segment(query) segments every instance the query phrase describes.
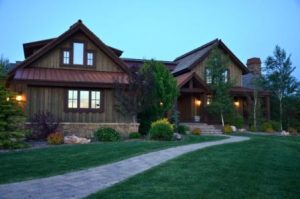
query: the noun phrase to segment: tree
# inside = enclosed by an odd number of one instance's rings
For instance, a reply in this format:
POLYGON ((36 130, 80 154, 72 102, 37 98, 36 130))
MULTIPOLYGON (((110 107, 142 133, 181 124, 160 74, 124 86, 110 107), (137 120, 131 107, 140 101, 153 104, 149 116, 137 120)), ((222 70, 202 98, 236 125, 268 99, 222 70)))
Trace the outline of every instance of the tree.
POLYGON ((115 109, 124 116, 129 115, 132 119, 133 123, 135 123, 137 118, 136 118, 138 114, 146 110, 149 105, 148 101, 151 99, 151 92, 148 91, 154 89, 154 78, 152 72, 148 71, 144 73, 135 69, 130 69, 128 76, 128 78, 124 79, 115 79, 115 89, 114 95, 116 100, 115 109), (123 83, 127 82, 127 84, 123 83))
POLYGON ((224 128, 224 114, 232 114, 234 109, 232 104, 232 100, 229 93, 233 83, 228 78, 228 74, 226 75, 224 74, 228 73, 228 57, 222 55, 220 51, 216 48, 212 50, 210 55, 205 64, 207 68, 206 69, 209 74, 205 74, 207 75, 205 76, 210 75, 212 80, 210 85, 209 85, 212 91, 212 101, 208 107, 208 111, 212 113, 219 114, 221 119, 222 125, 224 128))
POLYGON ((23 142, 22 142, 25 136, 24 126, 25 120, 25 118, 21 109, 18 105, 15 99, 13 94, 6 89, 3 85, 0 85, 0 148, 18 148, 23 147, 25 146, 23 142))
POLYGON ((287 56, 285 50, 280 48, 279 46, 276 46, 272 56, 268 56, 265 61, 266 81, 267 90, 268 89, 274 93, 279 102, 279 111, 280 129, 282 132, 283 128, 283 112, 284 98, 294 93, 298 86, 299 82, 297 82, 296 78, 292 76, 292 72, 296 69, 292 65, 291 59, 291 55, 287 56))
POLYGON ((1 56, 0 61, 0 78, 4 78, 6 75, 6 74, 8 71, 9 60, 4 58, 5 57, 1 56))
MULTIPOLYGON (((151 73, 154 81, 154 85, 153 89, 147 91, 149 95, 145 99, 144 104, 146 108, 141 112, 138 116, 140 127, 139 131, 143 134, 147 134, 150 128, 151 122, 152 122, 163 117, 173 106, 178 97, 179 93, 176 80, 166 67, 165 65, 156 61, 152 60, 147 62, 146 62, 140 70, 141 74, 146 74, 151 73)), ((145 75, 145 77, 149 77, 149 75, 145 75)), ((148 79, 144 81, 149 81, 148 79)))
POLYGON ((253 123, 253 127, 256 131, 258 123, 261 122, 262 118, 261 102, 259 97, 258 94, 261 89, 263 85, 263 81, 264 81, 262 76, 255 73, 252 79, 253 98, 253 107, 252 115, 253 123))

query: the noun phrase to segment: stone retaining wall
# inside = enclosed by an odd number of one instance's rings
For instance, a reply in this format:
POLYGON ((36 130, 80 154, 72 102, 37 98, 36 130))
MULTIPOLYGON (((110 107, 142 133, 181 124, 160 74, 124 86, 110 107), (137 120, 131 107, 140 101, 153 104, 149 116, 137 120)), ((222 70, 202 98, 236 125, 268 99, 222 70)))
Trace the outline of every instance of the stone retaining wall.
POLYGON ((138 132, 139 124, 140 123, 61 123, 59 129, 60 131, 64 133, 64 135, 73 135, 73 134, 77 136, 89 138, 93 137, 93 132, 95 132, 98 128, 105 127, 109 127, 114 129, 119 132, 120 132, 122 137, 128 137, 129 132, 138 132))

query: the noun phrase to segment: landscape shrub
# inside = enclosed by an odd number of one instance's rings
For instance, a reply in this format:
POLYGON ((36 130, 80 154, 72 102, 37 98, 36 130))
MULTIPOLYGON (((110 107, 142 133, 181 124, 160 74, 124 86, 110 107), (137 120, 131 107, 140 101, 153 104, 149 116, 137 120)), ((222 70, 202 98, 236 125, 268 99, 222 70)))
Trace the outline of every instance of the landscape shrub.
POLYGON ((56 118, 55 117, 51 112, 47 111, 45 112, 39 112, 34 114, 30 121, 31 122, 30 127, 32 129, 32 133, 30 137, 28 138, 34 139, 38 139, 36 140, 42 139, 46 139, 50 133, 55 133, 60 123, 60 120, 56 118))
POLYGON ((52 133, 48 135, 47 139, 48 143, 54 145, 58 145, 63 143, 64 137, 62 133, 56 132, 57 133, 52 133))
POLYGON ((184 125, 178 125, 177 130, 177 132, 184 135, 185 133, 186 135, 186 133, 189 129, 189 127, 184 125))
POLYGON ((141 136, 141 134, 137 132, 132 132, 130 133, 129 134, 129 139, 139 139, 141 136))
POLYGON ((120 136, 119 132, 118 132, 115 130, 111 128, 99 128, 98 130, 94 132, 94 137, 97 139, 95 140, 101 141, 105 141, 103 142, 110 141, 118 141, 120 140, 120 136))
POLYGON ((249 131, 253 132, 257 132, 257 128, 256 128, 253 126, 251 126, 249 130, 249 131))
POLYGON ((238 129, 243 128, 244 124, 244 120, 242 116, 239 114, 237 114, 232 124, 238 128, 238 129))
POLYGON ((201 129, 199 128, 194 128, 191 133, 194 135, 200 135, 201 133, 201 129))
POLYGON ((280 131, 280 122, 274 121, 270 121, 271 124, 273 129, 274 130, 278 132, 280 131))
POLYGON ((260 128, 261 131, 266 132, 274 132, 272 125, 270 122, 266 122, 262 123, 262 124, 260 128))
POLYGON ((229 125, 225 125, 223 128, 223 133, 228 134, 232 133, 233 132, 231 126, 229 125))
POLYGON ((292 135, 296 136, 298 133, 297 129, 290 127, 288 128, 288 132, 292 135))
POLYGON ((156 140, 171 140, 173 135, 173 127, 171 123, 165 118, 156 121, 151 124, 151 127, 149 132, 150 134, 150 138, 156 140))

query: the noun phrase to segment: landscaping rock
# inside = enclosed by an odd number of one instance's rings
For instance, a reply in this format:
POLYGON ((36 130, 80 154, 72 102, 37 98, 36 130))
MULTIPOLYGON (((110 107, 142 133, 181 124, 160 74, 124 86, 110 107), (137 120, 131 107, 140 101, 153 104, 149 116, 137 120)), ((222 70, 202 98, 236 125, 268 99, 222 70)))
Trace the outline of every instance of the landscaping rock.
POLYGON ((235 126, 231 126, 232 131, 235 132, 237 131, 237 128, 235 126))
POLYGON ((65 136, 64 139, 64 143, 67 144, 84 144, 92 142, 90 141, 92 140, 80 137, 74 136, 76 135, 72 135, 70 136, 65 136))
POLYGON ((182 135, 178 133, 174 133, 173 136, 174 139, 177 140, 181 140, 182 139, 182 135))
POLYGON ((246 132, 246 129, 245 128, 241 128, 240 130, 239 128, 239 132, 246 132))
POLYGON ((286 131, 282 131, 281 134, 281 135, 286 136, 290 135, 290 133, 286 131))

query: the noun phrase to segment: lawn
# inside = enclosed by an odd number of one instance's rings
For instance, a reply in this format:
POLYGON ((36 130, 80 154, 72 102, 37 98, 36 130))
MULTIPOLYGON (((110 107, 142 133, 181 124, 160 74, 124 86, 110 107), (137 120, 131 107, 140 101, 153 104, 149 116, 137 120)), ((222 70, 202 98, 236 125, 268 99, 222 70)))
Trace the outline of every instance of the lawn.
POLYGON ((245 142, 216 146, 193 152, 175 159, 129 179, 110 188, 102 191, 90 196, 90 198, 163 198, 212 198, 210 199, 223 198, 300 198, 300 137, 251 136, 251 140, 245 142))
POLYGON ((36 149, 18 152, 0 153, 0 183, 5 183, 31 179, 35 178, 61 174, 68 172, 101 165, 124 159, 144 153, 169 147, 192 143, 224 139, 224 137, 208 136, 187 136, 181 141, 133 141, 109 143, 95 143, 83 145, 66 145, 41 149, 36 149))

